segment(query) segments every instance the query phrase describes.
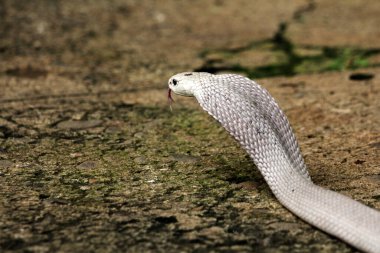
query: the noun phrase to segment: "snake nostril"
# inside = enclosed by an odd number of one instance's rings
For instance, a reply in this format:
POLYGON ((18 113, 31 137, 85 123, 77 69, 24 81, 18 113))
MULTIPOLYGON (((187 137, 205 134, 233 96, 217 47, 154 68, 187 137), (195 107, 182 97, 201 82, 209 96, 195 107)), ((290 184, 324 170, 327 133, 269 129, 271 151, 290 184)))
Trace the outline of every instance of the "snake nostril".
POLYGON ((172 82, 174 86, 178 84, 178 81, 175 79, 173 79, 172 82))

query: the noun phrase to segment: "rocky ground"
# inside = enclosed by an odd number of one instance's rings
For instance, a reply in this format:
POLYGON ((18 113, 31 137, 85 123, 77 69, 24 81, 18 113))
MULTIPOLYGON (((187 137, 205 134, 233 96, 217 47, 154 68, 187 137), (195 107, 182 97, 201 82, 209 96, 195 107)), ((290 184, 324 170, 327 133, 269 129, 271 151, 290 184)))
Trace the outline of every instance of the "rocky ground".
POLYGON ((247 0, 171 1, 135 0, 52 1, 0 0, 0 252, 356 252, 353 248, 305 223, 280 205, 251 161, 233 139, 190 98, 175 97, 176 102, 170 112, 166 98, 167 79, 174 73, 185 71, 231 72, 245 75, 255 79, 270 91, 287 114, 294 128, 314 182, 327 188, 340 192, 380 210, 380 131, 380 33, 380 2, 359 0, 319 1, 247 0))

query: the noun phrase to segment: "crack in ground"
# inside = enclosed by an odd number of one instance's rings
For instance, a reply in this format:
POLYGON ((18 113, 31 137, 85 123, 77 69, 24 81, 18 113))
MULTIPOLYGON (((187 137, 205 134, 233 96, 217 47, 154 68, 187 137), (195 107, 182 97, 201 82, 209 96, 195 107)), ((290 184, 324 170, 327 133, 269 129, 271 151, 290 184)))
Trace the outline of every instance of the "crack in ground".
POLYGON ((279 24, 278 29, 272 38, 266 40, 256 41, 252 41, 243 46, 232 48, 206 49, 198 55, 204 61, 203 65, 193 71, 216 73, 227 71, 230 72, 235 72, 244 74, 250 78, 259 78, 279 76, 293 76, 298 74, 319 73, 331 71, 354 70, 371 67, 376 67, 380 66, 380 62, 369 63, 369 58, 380 54, 380 48, 376 48, 364 49, 352 47, 305 46, 301 45, 295 45, 286 35, 287 29, 292 21, 299 22, 306 14, 315 10, 316 6, 316 2, 312 0, 306 5, 295 11, 291 21, 283 22, 279 24), (239 54, 249 51, 255 51, 260 52, 269 46, 270 50, 270 54, 278 58, 279 54, 285 57, 281 60, 276 59, 274 63, 253 67, 239 63, 234 63, 228 62, 232 55, 239 57, 239 54), (218 55, 217 60, 209 56, 218 55), (300 53, 301 50, 308 52, 307 54, 300 53))
POLYGON ((69 94, 49 95, 42 95, 27 97, 16 98, 4 99, 0 99, 0 104, 17 102, 34 101, 38 100, 57 99, 75 99, 79 97, 89 97, 93 96, 96 97, 100 97, 104 95, 108 95, 133 92, 148 90, 162 90, 162 88, 160 87, 154 86, 148 87, 150 86, 146 87, 136 88, 125 88, 117 90, 111 91, 107 90, 107 91, 90 92, 73 93, 69 94))
POLYGON ((293 16, 293 20, 296 21, 301 21, 305 14, 309 13, 315 10, 316 8, 316 4, 315 0, 309 0, 308 4, 299 8, 299 9, 294 12, 293 16))

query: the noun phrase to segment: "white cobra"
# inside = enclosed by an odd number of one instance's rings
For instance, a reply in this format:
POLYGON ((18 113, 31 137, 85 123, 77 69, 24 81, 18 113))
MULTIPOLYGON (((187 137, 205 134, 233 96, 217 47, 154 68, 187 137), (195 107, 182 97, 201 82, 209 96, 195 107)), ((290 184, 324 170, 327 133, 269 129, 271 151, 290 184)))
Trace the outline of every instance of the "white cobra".
POLYGON ((195 97, 203 109, 216 119, 241 145, 248 153, 262 174, 274 194, 281 203, 292 212, 307 222, 324 231, 339 238, 349 244, 366 252, 380 253, 380 212, 364 205, 346 196, 313 184, 310 178, 297 142, 287 118, 271 95, 262 87, 253 81, 245 77, 233 74, 225 74, 217 75, 206 73, 188 72, 174 75, 169 80, 168 98, 172 100, 171 91, 179 95, 195 97))

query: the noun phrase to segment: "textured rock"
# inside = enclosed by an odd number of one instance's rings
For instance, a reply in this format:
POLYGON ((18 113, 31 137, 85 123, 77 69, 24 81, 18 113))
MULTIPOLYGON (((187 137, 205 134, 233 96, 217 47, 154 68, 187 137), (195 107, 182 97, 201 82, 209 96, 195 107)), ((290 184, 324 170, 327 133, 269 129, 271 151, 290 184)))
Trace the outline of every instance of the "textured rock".
MULTIPOLYGON (((310 1, 147 1, 132 1, 128 0, 81 2, 75 1, 0 1, 0 112, 0 252, 211 252, 356 252, 352 248, 297 219, 277 201, 250 160, 233 139, 190 98, 176 97, 172 112, 167 104, 166 89, 167 78, 175 72, 195 69, 208 61, 254 68, 269 64, 265 74, 287 74, 287 68, 277 72, 284 53, 291 57, 292 50, 302 57, 317 58, 310 68, 314 74, 302 75, 296 67, 292 77, 271 77, 257 81, 270 90, 288 116, 297 135, 313 180, 318 184, 348 195, 380 210, 379 174, 378 159, 380 155, 378 127, 380 123, 379 107, 380 68, 360 69, 320 74, 318 58, 325 46, 350 44, 360 48, 375 46, 378 30, 375 1, 362 6, 360 1, 317 1, 310 10, 310 1), (321 46, 317 48, 301 47, 298 43, 321 46), (281 22, 287 23, 285 34, 281 33, 281 22), (284 34, 294 41, 284 41, 284 34)), ((341 64, 331 70, 347 69, 338 54, 326 63, 341 64)))
POLYGON ((287 34, 294 43, 315 46, 346 46, 357 47, 380 48, 380 43, 378 39, 380 36, 380 30, 374 28, 379 26, 380 22, 380 16, 378 15, 380 11, 380 2, 374 1, 369 2, 364 0, 339 0, 335 1, 323 0, 314 1, 312 7, 300 17, 298 21, 291 24, 287 34))

